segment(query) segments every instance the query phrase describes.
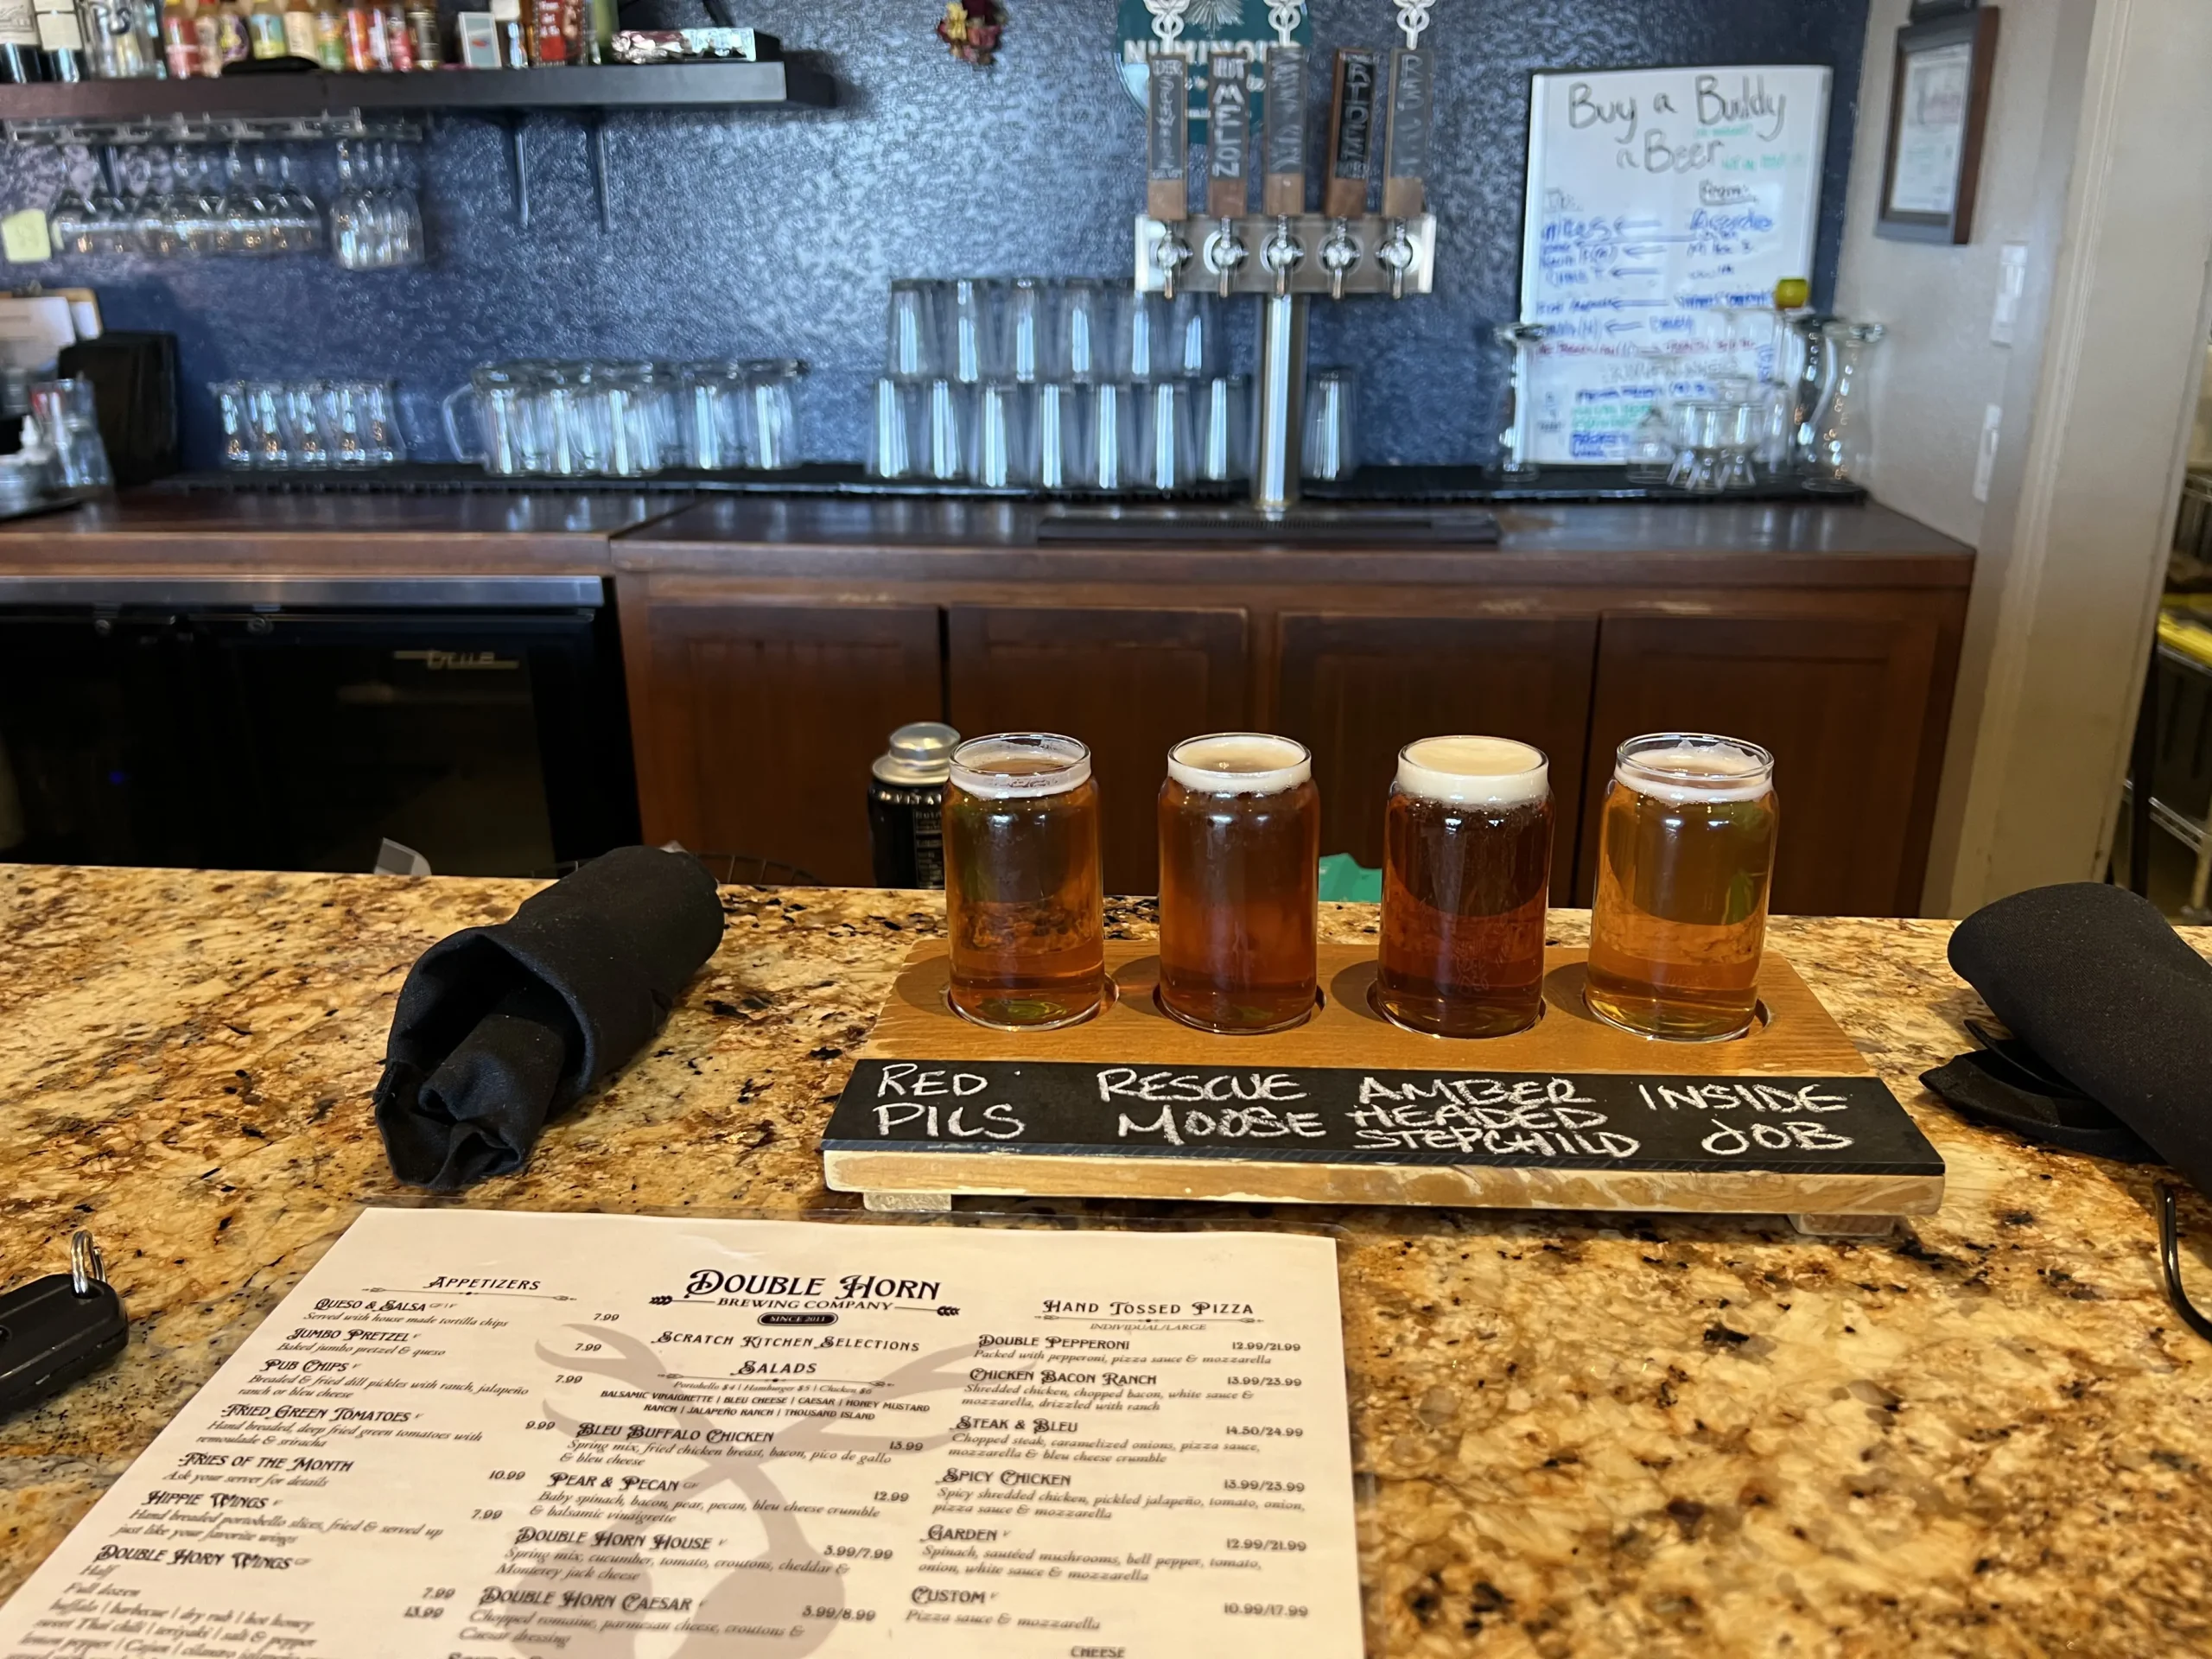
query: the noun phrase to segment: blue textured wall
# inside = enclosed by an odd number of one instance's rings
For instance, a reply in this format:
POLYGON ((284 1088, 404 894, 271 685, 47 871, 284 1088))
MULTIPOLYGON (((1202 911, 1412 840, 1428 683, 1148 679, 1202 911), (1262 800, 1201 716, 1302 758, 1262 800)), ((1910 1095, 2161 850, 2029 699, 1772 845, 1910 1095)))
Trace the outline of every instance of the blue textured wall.
MULTIPOLYGON (((937 0, 737 0, 736 12, 798 48, 828 54, 845 99, 836 111, 757 115, 619 117, 609 124, 615 228, 599 230, 582 124, 541 116, 526 127, 535 217, 527 232, 513 226, 501 131, 478 120, 442 124, 423 152, 432 261, 416 271, 351 274, 314 255, 251 259, 70 258, 10 270, 11 277, 97 286, 111 327, 174 330, 183 342, 189 459, 213 461, 207 380, 320 372, 396 377, 420 454, 442 455, 434 404, 480 359, 528 355, 799 355, 816 365, 804 410, 814 455, 857 458, 865 449, 866 383, 880 359, 882 288, 893 275, 1121 273, 1128 268, 1130 219, 1142 201, 1142 121, 1115 75, 1113 0, 1013 0, 1000 66, 982 73, 952 60, 931 35, 937 0)), ((1489 398, 1480 376, 1482 327, 1516 308, 1529 73, 1538 68, 1764 61, 1828 63, 1836 72, 1816 283, 1823 299, 1834 276, 1866 14, 1865 0, 1440 0, 1429 43, 1444 52, 1433 202, 1444 226, 1438 295, 1422 302, 1316 307, 1313 361, 1364 365, 1369 459, 1416 462, 1465 461, 1484 452, 1489 398)), ((1394 39, 1389 0, 1319 0, 1315 48, 1394 39)), ((7 210, 52 200, 65 167, 53 151, 12 149, 1 200, 7 210)), ((327 145, 311 172, 319 195, 330 183, 327 145)))

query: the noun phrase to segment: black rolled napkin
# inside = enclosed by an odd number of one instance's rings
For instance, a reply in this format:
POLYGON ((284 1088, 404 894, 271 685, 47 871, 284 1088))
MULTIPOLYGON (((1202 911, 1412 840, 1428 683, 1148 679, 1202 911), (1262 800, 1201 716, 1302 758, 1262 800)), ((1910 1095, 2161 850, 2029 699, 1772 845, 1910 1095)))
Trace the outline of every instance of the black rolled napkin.
POLYGON ((1960 925, 1950 943, 1949 961, 2030 1052, 2000 1058, 2040 1060, 2032 1075, 1971 1055, 1927 1076, 1930 1085, 1969 1114, 2004 1121, 2008 1108, 2022 1119, 2008 1125, 2036 1135, 2037 1117, 2050 1117, 2040 1138, 2125 1157, 2135 1136, 2208 1195, 2212 1195, 2212 966, 2184 943, 2149 901, 2113 886, 2082 882, 2041 888, 1996 901, 1960 925), (2088 1102, 2106 1109, 2118 1122, 2101 1122, 2089 1114, 2088 1102), (2050 1084, 2060 1080, 2087 1100, 2078 1101, 2050 1084), (2084 1145, 2081 1132, 2090 1131, 2105 1145, 2084 1145), (2039 1080, 2048 1104, 2032 1103, 2039 1080), (2012 1090, 2010 1097, 1990 1089, 1992 1082, 2012 1090))
POLYGON ((375 1101, 376 1117, 395 1176, 409 1184, 450 1192, 522 1167, 544 1127, 627 1063, 661 1027, 682 988, 717 949, 724 923, 714 880, 690 855, 637 846, 606 854, 526 900, 506 923, 463 931, 436 944, 414 964, 400 995, 375 1101))

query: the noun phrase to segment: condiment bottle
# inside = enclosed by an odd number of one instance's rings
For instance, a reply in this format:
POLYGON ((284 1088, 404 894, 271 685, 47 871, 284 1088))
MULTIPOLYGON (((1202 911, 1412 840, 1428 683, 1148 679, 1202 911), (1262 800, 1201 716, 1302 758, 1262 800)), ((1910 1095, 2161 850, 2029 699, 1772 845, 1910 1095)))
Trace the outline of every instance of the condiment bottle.
POLYGON ((442 67, 443 60, 441 20, 436 6, 429 0, 410 0, 404 11, 413 54, 413 67, 418 70, 435 69, 442 67))
POLYGON ((224 61, 220 38, 219 8, 215 0, 192 0, 191 15, 197 44, 199 73, 204 77, 212 78, 220 76, 224 61))
POLYGON ((415 67, 414 54, 406 16, 398 0, 377 7, 386 43, 387 68, 400 73, 411 72, 415 67))
POLYGON ((216 16, 220 60, 223 65, 246 60, 251 54, 250 36, 245 13, 239 0, 222 0, 216 16))

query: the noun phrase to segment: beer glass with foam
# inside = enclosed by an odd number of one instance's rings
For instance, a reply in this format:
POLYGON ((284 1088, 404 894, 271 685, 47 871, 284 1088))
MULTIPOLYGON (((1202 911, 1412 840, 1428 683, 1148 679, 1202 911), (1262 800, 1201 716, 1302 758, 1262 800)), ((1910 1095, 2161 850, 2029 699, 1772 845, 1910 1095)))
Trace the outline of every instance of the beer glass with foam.
POLYGON ((1591 1010, 1610 1022, 1645 1036, 1682 1041, 1720 1040, 1744 1034, 1755 1020, 1778 820, 1772 755, 1753 743, 1709 734, 1669 734, 1639 737, 1622 746, 1598 827, 1599 843, 1586 997, 1591 1010))
POLYGON ((1010 734, 979 738, 954 752, 944 810, 948 930, 951 945, 950 1002, 957 1013, 980 1025, 1012 1029, 1047 1029, 1073 1024, 1098 1011, 1104 994, 1103 898, 1098 793, 1087 747, 1072 738, 1046 734, 1010 734))
POLYGON ((1289 1028, 1312 1017, 1317 997, 1319 801, 1307 749, 1290 739, 1256 734, 1229 734, 1188 739, 1169 753, 1169 775, 1160 797, 1160 1003, 1173 1018, 1204 1030, 1226 1033, 1257 1033, 1289 1028))
POLYGON ((1430 1034, 1458 1038, 1496 1037, 1527 1029, 1541 1017, 1554 815, 1546 755, 1525 743, 1484 735, 1426 738, 1403 750, 1386 807, 1384 880, 1376 1003, 1393 1022, 1430 1034))

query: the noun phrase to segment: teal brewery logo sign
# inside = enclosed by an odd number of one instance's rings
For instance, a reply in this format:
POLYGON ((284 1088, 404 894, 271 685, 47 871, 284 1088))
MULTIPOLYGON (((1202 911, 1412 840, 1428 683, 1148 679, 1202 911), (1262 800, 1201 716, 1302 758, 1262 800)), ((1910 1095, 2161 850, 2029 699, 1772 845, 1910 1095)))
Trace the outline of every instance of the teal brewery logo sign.
MULTIPOLYGON (((1267 54, 1279 38, 1265 0, 1191 0, 1181 15, 1184 26, 1180 37, 1166 48, 1190 63, 1191 137, 1201 142, 1206 130, 1211 62, 1217 54, 1234 54, 1246 63, 1250 120, 1256 125, 1262 119, 1264 90, 1261 74, 1267 54)), ((1124 86, 1141 109, 1147 106, 1149 56, 1161 47, 1144 0, 1118 0, 1119 68, 1124 86)), ((1302 7, 1291 41, 1299 46, 1310 46, 1313 34, 1309 7, 1302 7)))

